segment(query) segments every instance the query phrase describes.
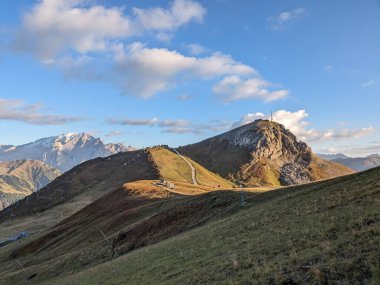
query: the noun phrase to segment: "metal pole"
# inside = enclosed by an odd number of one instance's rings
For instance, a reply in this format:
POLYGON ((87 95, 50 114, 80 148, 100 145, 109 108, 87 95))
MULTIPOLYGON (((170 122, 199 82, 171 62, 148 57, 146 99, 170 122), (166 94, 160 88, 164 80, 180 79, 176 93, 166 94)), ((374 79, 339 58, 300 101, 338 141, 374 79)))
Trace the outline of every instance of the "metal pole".
POLYGON ((102 231, 102 230, 99 229, 100 232, 108 243, 112 248, 112 245, 106 236, 102 231))
POLYGON ((29 275, 27 271, 26 270, 18 260, 16 260, 16 262, 21 268, 25 273, 28 280, 29 280, 29 275))
POLYGON ((114 248, 110 241, 109 240, 106 236, 101 229, 98 228, 98 229, 102 235, 109 245, 112 252, 112 257, 110 258, 113 258, 114 254, 115 253, 114 248))

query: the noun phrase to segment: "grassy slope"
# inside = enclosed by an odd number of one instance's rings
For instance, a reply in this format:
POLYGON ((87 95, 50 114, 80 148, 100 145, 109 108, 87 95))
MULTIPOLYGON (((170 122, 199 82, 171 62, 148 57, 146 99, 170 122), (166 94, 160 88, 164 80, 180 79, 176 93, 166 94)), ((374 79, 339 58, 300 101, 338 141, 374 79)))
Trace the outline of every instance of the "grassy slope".
MULTIPOLYGON (((141 179, 152 179, 160 177, 152 164, 146 152, 142 151, 137 151, 118 154, 107 158, 100 158, 89 161, 76 167, 62 176, 39 192, 39 195, 35 194, 30 197, 28 201, 22 201, 15 207, 0 213, 0 241, 21 231, 27 230, 33 233, 39 233, 44 231, 88 205, 103 195, 108 193, 118 188, 126 182, 141 179)), ((168 166, 167 176, 185 181, 190 180, 191 174, 188 165, 180 158, 172 152, 165 150, 157 151, 157 160, 168 157, 173 160, 178 160, 178 164, 182 167, 171 167, 172 160, 169 164, 164 160, 160 162, 162 172, 168 166), (178 169, 182 169, 181 175, 185 174, 186 180, 178 174, 178 169)), ((202 181, 211 181, 220 184, 229 188, 231 184, 218 176, 211 173, 194 163, 197 170, 202 181), (212 179, 208 178, 213 175, 212 179)), ((181 182, 176 182, 176 190, 184 194, 198 194, 214 190, 208 187, 200 186, 194 187, 186 183, 181 187, 181 182)))
MULTIPOLYGON (((39 274, 32 282, 37 283, 58 276, 65 276, 108 261, 110 257, 110 252, 98 229, 102 230, 115 246, 116 254, 125 254, 131 251, 160 241, 211 221, 230 214, 239 209, 239 192, 227 191, 212 192, 204 195, 179 195, 153 185, 151 181, 139 181, 125 184, 123 188, 114 191, 104 196, 85 208, 59 223, 50 230, 42 234, 29 237, 25 240, 4 247, 0 254, 0 284, 20 284, 24 283, 24 277, 14 265, 15 260, 20 261, 29 272, 39 274)), ((195 185, 180 183, 176 191, 192 192, 196 190, 195 185)), ((198 191, 202 192, 211 190, 202 185, 198 191)))
MULTIPOLYGON (((59 177, 51 183, 39 191, 34 193, 27 198, 8 208, 4 211, 0 211, 0 223, 7 222, 11 219, 16 219, 30 216, 37 213, 43 213, 57 206, 68 203, 72 203, 76 205, 76 209, 82 208, 103 195, 112 191, 120 187, 127 182, 143 179, 154 179, 158 178, 156 171, 148 159, 148 154, 141 150, 137 151, 127 152, 117 154, 106 158, 98 158, 82 163, 59 177)), ((66 217, 73 213, 71 212, 67 215, 65 211, 62 214, 66 217)))
POLYGON ((354 173, 355 171, 339 163, 332 161, 325 160, 321 159, 315 155, 314 155, 312 161, 310 165, 310 171, 317 181, 318 180, 326 179, 339 176, 343 175, 341 174, 343 173, 347 174, 351 173, 354 173))
MULTIPOLYGON (((152 158, 162 177, 168 180, 191 183, 192 182, 191 175, 191 170, 187 163, 179 156, 173 152, 165 148, 159 147, 150 149, 149 151, 152 158)), ((188 159, 196 169, 196 176, 197 180, 200 185, 209 186, 213 187, 219 185, 223 188, 228 188, 233 186, 234 184, 224 179, 218 175, 213 173, 206 169, 202 166, 188 158, 188 159)))
POLYGON ((316 183, 267 192, 252 198, 244 209, 232 216, 214 222, 203 227, 133 252, 107 263, 66 278, 49 281, 45 284, 220 284, 355 284, 359 283, 380 284, 380 167, 366 172, 316 183))

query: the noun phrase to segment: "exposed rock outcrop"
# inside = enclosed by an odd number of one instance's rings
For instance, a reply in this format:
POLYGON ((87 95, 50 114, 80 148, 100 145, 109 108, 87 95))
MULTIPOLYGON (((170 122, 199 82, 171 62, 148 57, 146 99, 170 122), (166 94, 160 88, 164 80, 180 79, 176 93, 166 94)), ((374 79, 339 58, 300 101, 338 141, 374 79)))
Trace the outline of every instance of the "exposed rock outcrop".
POLYGON ((215 137, 206 140, 196 144, 185 146, 179 149, 182 153, 210 169, 235 182, 250 186, 273 185, 289 185, 305 183, 321 179, 329 178, 350 173, 353 171, 337 163, 326 161, 317 157, 306 143, 297 140, 296 136, 288 130, 283 125, 267 120, 257 120, 257 121, 240 127, 215 137))

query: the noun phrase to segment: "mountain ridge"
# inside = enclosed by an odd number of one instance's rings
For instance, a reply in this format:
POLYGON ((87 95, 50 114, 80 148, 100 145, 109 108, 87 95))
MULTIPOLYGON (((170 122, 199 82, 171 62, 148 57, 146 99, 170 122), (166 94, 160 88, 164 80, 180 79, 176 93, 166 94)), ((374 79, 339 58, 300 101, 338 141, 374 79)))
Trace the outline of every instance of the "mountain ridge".
POLYGON ((276 186, 298 184, 329 178, 345 174, 353 173, 350 169, 337 163, 324 160, 317 157, 306 143, 297 140, 296 136, 279 123, 267 120, 257 120, 253 122, 197 143, 178 148, 183 153, 212 171, 217 173, 230 180, 248 186, 256 186, 271 185, 276 186))
POLYGON ((37 191, 45 186, 61 174, 59 170, 55 169, 48 165, 38 160, 16 160, 18 161, 6 162, 0 162, 0 210, 37 191))
POLYGON ((329 160, 339 163, 357 171, 361 171, 380 166, 380 154, 371 154, 364 157, 350 157, 343 154, 328 154, 326 155, 322 154, 318 154, 319 157, 325 157, 329 160))
POLYGON ((60 170, 61 172, 65 172, 84 161, 98 157, 105 157, 120 152, 134 150, 131 146, 127 147, 122 144, 105 144, 100 138, 96 138, 89 134, 85 133, 68 133, 65 134, 43 138, 37 140, 26 144, 16 146, 10 145, 0 145, 0 161, 11 161, 25 159, 29 159, 40 160, 49 165, 60 170))
MULTIPOLYGON (((62 175, 47 185, 37 192, 0 212, 0 222, 4 221, 16 216, 23 217, 48 210, 58 205, 74 203, 77 211, 81 209, 107 193, 119 188, 126 183, 141 180, 167 180, 182 183, 192 183, 191 170, 185 161, 170 149, 159 147, 154 147, 140 150, 125 152, 121 152, 108 157, 100 157, 85 162, 75 167, 62 175)), ((199 165, 194 163, 197 173, 197 178, 200 187, 204 186, 213 189, 224 187, 232 188, 234 184, 211 172, 199 165)))

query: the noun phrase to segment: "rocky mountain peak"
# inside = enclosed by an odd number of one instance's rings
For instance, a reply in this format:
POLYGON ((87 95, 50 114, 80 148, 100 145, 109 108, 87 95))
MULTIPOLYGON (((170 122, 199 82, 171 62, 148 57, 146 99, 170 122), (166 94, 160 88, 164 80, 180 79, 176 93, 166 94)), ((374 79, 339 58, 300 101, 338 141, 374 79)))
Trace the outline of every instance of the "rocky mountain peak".
POLYGON ((0 161, 7 161, 27 159, 31 159, 40 160, 64 172, 85 161, 98 157, 105 157, 120 152, 131 150, 122 144, 105 144, 100 138, 96 138, 87 133, 68 133, 57 136, 43 138, 27 144, 15 146, 0 147, 0 161))
POLYGON ((250 186, 269 185, 286 185, 299 184, 349 173, 352 171, 340 165, 334 165, 317 157, 313 153, 310 147, 305 143, 298 140, 296 136, 281 124, 267 120, 256 120, 256 121, 239 127, 217 136, 192 145, 181 147, 180 151, 191 158, 223 176, 228 178, 235 182, 245 184, 250 186))
POLYGON ((305 143, 297 140, 296 136, 287 129, 281 124, 267 120, 257 120, 253 122, 239 127, 221 135, 217 138, 219 141, 226 140, 232 145, 249 150, 257 157, 264 157, 270 159, 276 159, 280 157, 288 157, 296 155, 312 153, 310 147, 305 143))

